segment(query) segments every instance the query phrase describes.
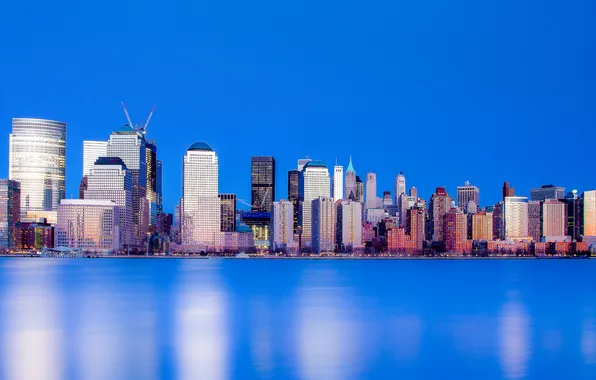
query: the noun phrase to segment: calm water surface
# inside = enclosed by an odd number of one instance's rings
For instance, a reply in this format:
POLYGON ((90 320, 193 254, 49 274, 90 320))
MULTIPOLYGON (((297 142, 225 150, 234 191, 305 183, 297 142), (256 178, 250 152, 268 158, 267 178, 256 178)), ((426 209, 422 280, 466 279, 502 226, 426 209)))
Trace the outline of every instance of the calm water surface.
POLYGON ((471 379, 596 379, 596 260, 374 261, 305 260, 63 259, 0 258, 0 377, 4 379, 333 379, 432 379, 457 377, 471 379))

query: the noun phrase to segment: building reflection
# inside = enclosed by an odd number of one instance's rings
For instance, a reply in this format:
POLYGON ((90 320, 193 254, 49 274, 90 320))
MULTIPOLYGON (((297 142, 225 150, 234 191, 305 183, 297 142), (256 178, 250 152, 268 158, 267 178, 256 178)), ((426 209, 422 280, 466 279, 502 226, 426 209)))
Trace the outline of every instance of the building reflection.
POLYGON ((505 378, 510 379, 514 379, 525 378, 531 353, 531 342, 530 319, 527 309, 514 294, 502 308, 499 318, 499 352, 502 370, 505 378))
POLYGON ((63 310, 58 294, 59 290, 54 288, 57 281, 54 270, 44 262, 28 263, 27 275, 25 279, 22 271, 2 271, 6 281, 12 285, 4 289, 1 321, 4 334, 2 365, 0 371, 1 377, 5 379, 24 379, 31 380, 40 379, 49 380, 66 378, 65 359, 64 329, 62 325, 60 310, 63 310))
POLYGON ((402 362, 412 361, 418 358, 420 348, 420 344, 423 328, 423 324, 419 317, 415 315, 406 315, 408 314, 398 316, 390 322, 390 327, 395 337, 393 341, 393 349, 398 360, 402 362))
POLYGON ((272 314, 268 304, 265 301, 257 300, 252 303, 251 309, 252 318, 251 325, 255 326, 252 330, 251 345, 252 357, 254 365, 258 372, 265 378, 269 378, 273 367, 273 361, 272 334, 271 330, 272 314))
POLYGON ((198 379, 221 380, 230 378, 229 357, 228 347, 229 343, 227 325, 228 310, 225 294, 220 286, 221 282, 218 276, 213 276, 202 271, 186 271, 181 273, 179 288, 176 292, 178 296, 176 303, 175 332, 174 344, 176 351, 176 364, 179 379, 198 379))
POLYGON ((582 328, 581 346, 581 350, 586 364, 591 365, 596 364, 596 319, 589 317, 584 320, 582 328))

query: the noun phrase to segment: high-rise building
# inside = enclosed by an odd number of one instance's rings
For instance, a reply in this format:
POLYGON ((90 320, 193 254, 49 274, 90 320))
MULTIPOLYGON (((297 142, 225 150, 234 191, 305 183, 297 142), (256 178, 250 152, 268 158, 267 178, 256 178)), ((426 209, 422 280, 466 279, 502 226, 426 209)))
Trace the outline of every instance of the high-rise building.
POLYGON ((310 158, 306 157, 307 158, 299 159, 298 158, 297 170, 301 173, 304 167, 308 162, 312 161, 310 158))
POLYGON ((566 203, 557 199, 547 198, 542 203, 542 234, 548 242, 553 238, 564 238, 567 234, 567 214, 566 203))
POLYGON ((341 251, 346 251, 351 252, 355 249, 362 247, 362 204, 349 200, 345 200, 337 203, 337 220, 336 239, 338 247, 341 251))
POLYGON ((20 183, 14 180, 0 179, 0 250, 12 248, 16 248, 17 244, 16 230, 16 226, 20 220, 20 216, 21 198, 20 183))
POLYGON ((548 184, 550 185, 543 185, 539 188, 532 188, 530 191, 530 200, 537 201, 543 201, 547 199, 563 199, 565 195, 565 187, 558 187, 548 184))
POLYGON ((343 193, 344 189, 343 178, 343 166, 337 165, 334 167, 333 184, 333 197, 334 201, 342 200, 344 196, 343 193))
POLYGON ((218 249, 218 244, 221 225, 221 208, 218 193, 218 156, 208 144, 202 142, 198 142, 191 145, 184 156, 183 171, 183 183, 181 209, 181 242, 184 247, 203 250, 218 249))
POLYGON ((513 197, 514 195, 514 188, 512 187, 510 187, 510 183, 508 182, 504 182, 503 188, 502 192, 503 200, 504 201, 506 197, 513 197))
POLYGON ((300 179, 300 201, 299 224, 302 228, 302 239, 307 245, 311 243, 312 201, 320 197, 329 197, 330 193, 330 181, 328 169, 322 161, 315 160, 307 163, 303 168, 300 179))
POLYGON ((270 247, 273 252, 282 252, 287 253, 293 251, 296 246, 294 239, 294 224, 293 220, 294 210, 293 211, 294 206, 292 202, 284 200, 273 203, 273 207, 271 215, 270 228, 270 247))
POLYGON ((503 201, 502 201, 494 205, 493 210, 493 240, 501 240, 505 239, 504 220, 504 205, 503 201))
POLYGON ((425 239, 424 228, 425 230, 425 216, 426 210, 421 207, 415 207, 407 210, 406 217, 406 233, 410 236, 410 240, 415 243, 415 249, 420 250, 423 248, 423 244, 425 239))
POLYGON ((312 229, 312 239, 311 243, 312 251, 319 254, 326 252, 333 252, 335 247, 336 228, 336 213, 335 204, 332 198, 328 196, 320 196, 312 200, 312 217, 311 221, 312 229))
POLYGON ((532 237, 534 241, 539 242, 541 241, 542 231, 542 206, 541 201, 530 200, 528 203, 528 235, 532 237))
POLYGON ((132 180, 132 239, 131 244, 141 246, 147 237, 149 222, 149 206, 147 198, 147 142, 144 136, 131 127, 126 125, 112 132, 108 143, 107 154, 110 157, 119 157, 130 172, 132 180))
POLYGON ((471 225, 472 227, 472 240, 483 240, 488 241, 493 240, 493 213, 484 211, 471 215, 472 221, 471 225))
POLYGON ((60 247, 79 248, 83 253, 104 254, 113 254, 124 248, 119 240, 120 233, 118 224, 120 208, 115 202, 107 200, 71 199, 64 199, 58 207, 58 222, 55 229, 56 241, 56 246, 60 247))
POLYGON ((344 196, 346 200, 356 201, 357 195, 356 173, 353 166, 351 155, 350 160, 346 172, 345 177, 344 192, 344 196))
POLYGON ((582 223, 583 227, 583 231, 582 235, 585 237, 591 237, 596 236, 596 190, 591 190, 589 191, 584 191, 582 195, 583 203, 583 221, 582 223))
POLYGON ((528 227, 528 201, 527 197, 519 196, 510 196, 505 198, 504 207, 504 227, 506 240, 518 241, 519 240, 529 240, 528 227))
POLYGON ((465 213, 469 213, 467 212, 470 211, 469 202, 474 202, 474 205, 477 206, 479 205, 479 191, 478 187, 471 185, 469 181, 466 181, 464 186, 457 186, 458 207, 465 213))
POLYGON ((120 157, 101 157, 96 160, 86 177, 88 182, 83 198, 87 200, 101 200, 112 201, 121 208, 118 214, 119 219, 114 222, 119 228, 119 242, 123 247, 127 247, 132 241, 132 231, 133 227, 132 216, 132 175, 120 157))
POLYGON ((293 213, 294 233, 297 233, 299 216, 299 202, 300 176, 301 172, 297 170, 288 171, 288 199, 293 205, 293 213))
POLYGON ((405 176, 401 170, 400 173, 396 176, 395 181, 395 191, 394 195, 395 199, 395 203, 398 204, 399 195, 406 192, 406 180, 405 176))
POLYGON ((377 188, 376 173, 372 173, 368 172, 366 176, 366 208, 378 208, 377 193, 377 188))
POLYGON ((418 197, 418 195, 417 188, 415 187, 411 187, 413 188, 410 188, 409 192, 409 196, 415 198, 417 201, 418 197))
POLYGON ((390 191, 384 191, 383 193, 382 204, 383 208, 388 207, 393 205, 393 199, 392 199, 390 191))
POLYGON ((56 211, 59 203, 65 196, 66 156, 66 124, 62 122, 41 119, 25 118, 13 118, 12 123, 12 132, 9 137, 9 179, 19 181, 21 188, 21 217, 26 217, 28 212, 56 211))
POLYGON ((410 201, 408 201, 412 198, 408 196, 404 193, 401 193, 398 198, 398 202, 397 206, 399 219, 399 227, 405 228, 406 226, 406 219, 407 211, 410 207, 410 201))
POLYGON ((158 214, 164 213, 163 212, 163 186, 162 188, 163 180, 163 165, 161 160, 156 160, 156 182, 157 202, 158 214))
POLYGON ((219 194, 219 197, 221 205, 221 226, 220 230, 223 232, 232 232, 236 231, 236 194, 219 194))
POLYGON ((445 214, 444 221, 445 247, 447 251, 459 251, 458 243, 466 241, 468 236, 467 227, 467 217, 462 211, 457 208, 452 208, 445 214))
POLYGON ((445 238, 444 233, 444 219, 451 206, 452 199, 447 193, 444 187, 438 187, 431 197, 430 201, 429 216, 431 225, 430 240, 435 241, 444 241, 445 238))
POLYGON ((356 201, 364 205, 364 184, 360 177, 356 175, 356 201))
POLYGON ((108 141, 98 141, 84 140, 83 143, 83 167, 82 176, 87 176, 90 172, 95 162, 98 158, 107 156, 107 149, 108 141))
POLYGON ((578 221, 581 217, 579 213, 581 205, 581 199, 577 195, 577 190, 572 190, 571 192, 567 193, 563 200, 567 206, 567 234, 571 237, 572 241, 577 241, 579 234, 576 229, 578 226, 578 221))
POLYGON ((146 176, 147 180, 146 189, 146 195, 148 210, 148 226, 149 232, 154 232, 157 227, 157 216, 160 208, 157 189, 157 147, 154 141, 147 141, 146 148, 146 168, 147 172, 146 176))
POLYGON ((252 211, 262 211, 271 212, 271 206, 275 198, 275 158, 268 156, 266 157, 252 157, 251 162, 251 197, 252 211))

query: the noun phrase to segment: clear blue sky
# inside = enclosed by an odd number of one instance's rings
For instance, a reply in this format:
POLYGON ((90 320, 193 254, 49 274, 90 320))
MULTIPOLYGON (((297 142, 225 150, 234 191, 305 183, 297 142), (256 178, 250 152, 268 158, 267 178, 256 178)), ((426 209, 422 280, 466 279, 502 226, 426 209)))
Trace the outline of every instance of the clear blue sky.
POLYGON ((409 186, 418 186, 421 196, 428 197, 436 186, 446 186, 450 194, 467 179, 480 187, 482 205, 498 201, 503 180, 510 181, 518 193, 528 194, 530 187, 548 183, 584 190, 596 188, 594 161, 596 105, 596 5, 593 0, 407 1, 152 1, 54 2, 28 0, 4 2, 0 15, 0 145, 6 149, 0 156, 0 176, 7 176, 8 142, 12 117, 39 117, 67 121, 67 194, 76 196, 81 173, 83 139, 107 139, 112 130, 126 123, 119 101, 126 102, 134 120, 144 119, 152 105, 158 106, 147 134, 158 142, 158 153, 164 164, 164 204, 169 212, 181 194, 181 166, 186 148, 197 140, 212 144, 220 158, 220 192, 235 192, 241 198, 250 199, 250 156, 273 155, 278 162, 276 198, 286 197, 286 174, 305 154, 333 166, 336 156, 345 167, 351 153, 357 173, 377 172, 379 197, 384 189, 393 190, 394 176, 403 169, 409 186))

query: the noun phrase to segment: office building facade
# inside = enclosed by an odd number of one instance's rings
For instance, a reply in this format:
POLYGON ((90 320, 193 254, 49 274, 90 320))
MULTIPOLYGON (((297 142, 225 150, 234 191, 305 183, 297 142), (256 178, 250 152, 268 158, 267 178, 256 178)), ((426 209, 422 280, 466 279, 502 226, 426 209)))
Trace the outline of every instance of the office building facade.
POLYGON ((547 199, 563 199, 565 196, 565 187, 559 187, 552 185, 543 185, 539 188, 532 188, 530 191, 530 200, 535 201, 544 201, 547 199))
POLYGON ((271 212, 271 206, 275 198, 275 159, 272 157, 252 157, 251 162, 251 197, 252 211, 262 211, 271 212))
POLYGON ((284 200, 273 203, 273 207, 271 215, 270 236, 271 243, 270 247, 273 252, 278 252, 289 253, 295 251, 296 245, 294 238, 294 224, 293 220, 294 212, 294 206, 292 202, 284 200))
POLYGON ((529 240, 528 227, 528 201, 527 197, 517 196, 505 197, 504 206, 504 223, 505 239, 512 241, 529 240))
POLYGON ((313 200, 312 201, 312 217, 311 221, 312 229, 312 240, 311 242, 312 252, 319 254, 328 252, 329 253, 334 251, 336 234, 336 211, 335 204, 332 197, 326 196, 320 196, 313 200))
MULTIPOLYGON (((475 211, 479 205, 479 191, 478 187, 471 185, 469 181, 466 181, 464 186, 457 186, 457 194, 458 206, 465 214, 469 211, 475 211), (473 202, 473 206, 470 205, 470 202, 473 202)), ((469 213, 475 213, 471 212, 469 213)))
POLYGON ((349 200, 344 200, 340 202, 336 202, 337 206, 336 217, 337 217, 336 238, 338 249, 343 252, 353 252, 354 250, 362 247, 362 205, 357 202, 349 200))
POLYGON ((343 192, 344 194, 343 171, 343 166, 337 165, 334 167, 333 184, 333 197, 334 201, 342 200, 344 197, 343 192))
POLYGON ((236 231, 236 194, 219 194, 219 196, 221 207, 221 226, 220 228, 221 232, 232 232, 236 231))
POLYGON ((17 247, 17 232, 16 227, 20 220, 21 214, 20 210, 21 204, 21 194, 20 183, 16 181, 7 179, 0 179, 0 250, 5 250, 17 247))
POLYGON ((83 164, 82 177, 87 176, 90 172, 98 158, 107 156, 107 151, 108 141, 98 141, 84 140, 83 143, 83 164))
POLYGON ((310 161, 303 168, 300 179, 300 202, 299 224, 302 229, 302 240, 306 245, 310 245, 312 236, 311 232, 312 214, 312 201, 320 197, 329 197, 330 193, 330 181, 328 169, 322 161, 310 161))

